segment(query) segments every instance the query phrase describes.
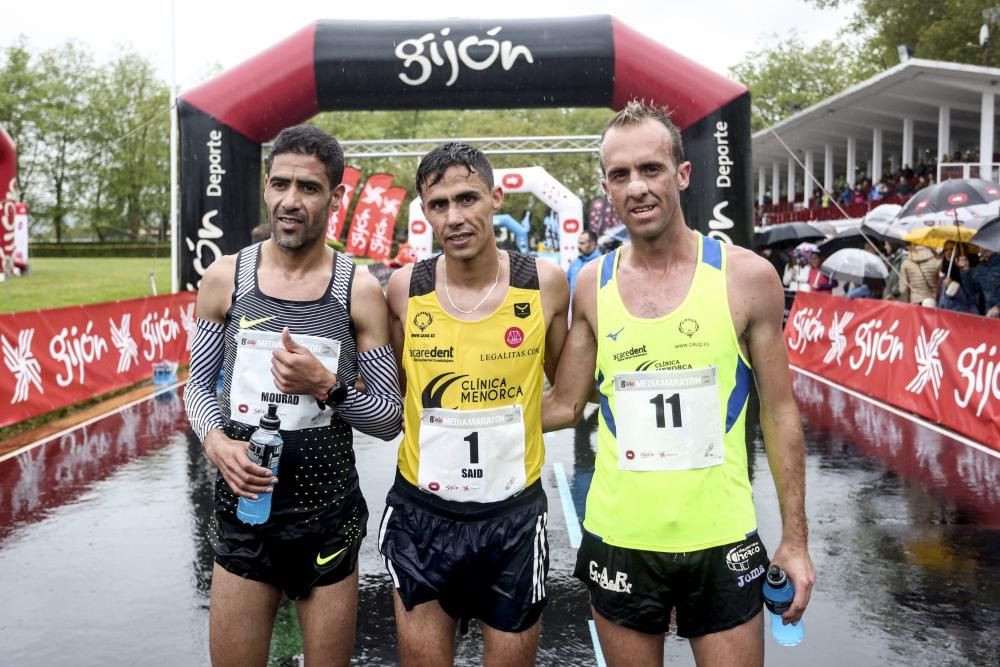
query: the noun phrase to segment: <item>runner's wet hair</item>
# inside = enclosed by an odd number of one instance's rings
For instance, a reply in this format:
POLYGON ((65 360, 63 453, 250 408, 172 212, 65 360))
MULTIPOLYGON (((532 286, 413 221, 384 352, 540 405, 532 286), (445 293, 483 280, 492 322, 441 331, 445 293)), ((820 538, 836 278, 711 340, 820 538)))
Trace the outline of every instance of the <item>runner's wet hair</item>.
POLYGON ((470 173, 477 173, 490 191, 494 186, 492 166, 484 154, 478 149, 468 144, 457 142, 448 142, 433 150, 423 157, 419 165, 416 175, 416 184, 418 193, 422 194, 424 187, 432 187, 442 180, 447 169, 453 166, 462 166, 468 169, 470 173))
POLYGON ((272 150, 265 161, 265 174, 269 174, 273 160, 276 156, 285 153, 292 153, 315 156, 323 164, 332 189, 341 184, 344 170, 344 154, 339 142, 333 137, 316 126, 310 125, 299 125, 283 129, 276 138, 272 146, 272 150))
MULTIPOLYGON (((601 135, 601 142, 602 146, 608 131, 614 128, 629 127, 639 125, 648 119, 662 124, 667 130, 671 139, 672 157, 676 167, 684 162, 684 152, 683 141, 680 131, 671 119, 673 113, 667 106, 661 106, 641 100, 632 99, 608 121, 601 135)), ((603 169, 603 150, 600 157, 603 169)))

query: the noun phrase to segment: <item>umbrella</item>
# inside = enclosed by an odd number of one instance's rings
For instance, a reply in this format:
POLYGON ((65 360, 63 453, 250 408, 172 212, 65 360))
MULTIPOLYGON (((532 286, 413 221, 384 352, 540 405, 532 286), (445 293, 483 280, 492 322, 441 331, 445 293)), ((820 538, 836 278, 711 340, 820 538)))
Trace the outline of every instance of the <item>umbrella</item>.
POLYGON ((795 257, 804 261, 808 260, 809 256, 813 253, 819 252, 816 244, 809 242, 802 242, 793 249, 792 254, 795 257))
POLYGON ((941 226, 926 227, 909 231, 903 236, 903 240, 932 248, 941 248, 948 242, 969 242, 975 231, 964 226, 952 225, 945 225, 941 226))
POLYGON ((825 239, 825 234, 808 223, 798 222, 791 222, 771 226, 761 232, 758 241, 759 247, 772 246, 794 246, 804 241, 816 241, 825 239))
POLYGON ((875 222, 888 222, 897 216, 902 207, 897 204, 881 204, 870 210, 863 218, 863 224, 875 222))
POLYGON ((870 237, 882 241, 887 241, 896 245, 906 245, 902 238, 905 231, 902 227, 894 226, 891 222, 869 221, 866 220, 861 227, 864 232, 870 237))
POLYGON ((970 240, 970 243, 996 252, 1000 252, 1000 217, 996 217, 989 221, 981 227, 970 240))
POLYGON ((837 251, 846 248, 863 248, 869 244, 869 238, 872 243, 877 243, 880 239, 876 235, 872 234, 867 230, 860 227, 851 227, 853 228, 844 229, 837 233, 837 235, 818 244, 818 251, 825 256, 831 255, 837 251))
POLYGON ((983 179, 972 178, 968 179, 951 179, 923 189, 914 194, 898 213, 897 218, 904 218, 912 215, 950 211, 976 205, 985 204, 1000 200, 1000 185, 983 179))
POLYGON ((878 256, 861 249, 851 248, 846 248, 837 251, 825 260, 820 268, 821 272, 836 279, 857 284, 879 280, 883 281, 887 279, 889 270, 885 263, 878 256))

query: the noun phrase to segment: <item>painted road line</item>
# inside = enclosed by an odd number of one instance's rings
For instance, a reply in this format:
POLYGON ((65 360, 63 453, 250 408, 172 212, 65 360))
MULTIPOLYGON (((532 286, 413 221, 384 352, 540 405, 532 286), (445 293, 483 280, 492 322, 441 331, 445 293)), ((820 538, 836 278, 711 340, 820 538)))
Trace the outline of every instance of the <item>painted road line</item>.
MULTIPOLYGON (((572 499, 564 466, 559 462, 555 462, 553 466, 570 544, 575 549, 579 548, 582 538, 579 520, 572 499)), ((595 625, 593 620, 589 620, 588 623, 596 660, 597 667, 606 667, 595 625)))
POLYGON ((596 663, 599 667, 606 667, 606 663, 603 657, 603 653, 601 647, 597 633, 595 622, 589 619, 588 623, 592 641, 595 653, 596 663))
POLYGON ((185 384, 186 380, 167 385, 153 393, 124 404, 114 409, 91 418, 73 426, 33 442, 0 457, 0 463, 58 438, 110 416, 116 414, 141 403, 152 399, 162 394, 172 391, 185 384))
POLYGON ((556 461, 553 465, 563 511, 571 546, 576 549, 580 547, 582 537, 579 520, 571 496, 565 470, 562 463, 556 461))
POLYGON ((910 413, 831 381, 814 373, 790 364, 790 368, 806 376, 840 390, 850 395, 880 407, 894 414, 968 446, 1000 460, 1000 452, 972 440, 960 434, 937 425, 910 413))

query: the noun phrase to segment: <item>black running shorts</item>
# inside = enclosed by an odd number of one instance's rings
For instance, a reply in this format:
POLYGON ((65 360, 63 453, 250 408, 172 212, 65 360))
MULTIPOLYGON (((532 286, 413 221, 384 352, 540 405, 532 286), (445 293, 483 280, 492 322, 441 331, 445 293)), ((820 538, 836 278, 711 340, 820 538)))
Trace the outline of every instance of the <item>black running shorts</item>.
POLYGON ((760 612, 763 604, 762 589, 769 558, 757 534, 753 534, 743 541, 689 553, 671 553, 636 550, 607 545, 594 535, 584 532, 574 574, 589 587, 593 607, 604 617, 617 624, 643 633, 656 634, 665 633, 668 629, 672 607, 677 609, 677 635, 689 638, 726 630, 743 624, 760 612))
POLYGON ((411 485, 397 473, 396 481, 388 494, 379 533, 379 550, 405 607, 409 610, 422 603, 437 600, 448 615, 458 619, 477 618, 492 628, 507 632, 522 632, 536 624, 546 603, 545 583, 549 564, 547 537, 547 498, 539 480, 512 498, 492 503, 460 503, 443 501, 411 485))
POLYGON ((289 598, 294 600, 306 598, 314 587, 329 585, 342 581, 354 572, 362 540, 365 535, 368 516, 366 505, 359 492, 356 497, 346 499, 345 506, 332 516, 327 515, 305 524, 302 530, 293 531, 291 537, 286 525, 279 535, 276 527, 265 524, 259 527, 244 524, 234 517, 218 512, 214 513, 216 527, 212 541, 217 563, 228 571, 241 577, 269 584, 283 590, 289 598))

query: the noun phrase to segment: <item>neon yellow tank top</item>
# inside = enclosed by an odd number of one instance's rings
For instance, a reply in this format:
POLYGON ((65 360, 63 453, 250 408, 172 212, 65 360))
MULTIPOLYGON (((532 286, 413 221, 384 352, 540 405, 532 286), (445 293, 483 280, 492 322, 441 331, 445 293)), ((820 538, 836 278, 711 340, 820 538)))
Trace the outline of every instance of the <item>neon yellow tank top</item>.
MULTIPOLYGON (((593 481, 588 494, 584 528, 609 544, 629 548, 666 552, 695 551, 741 540, 756 530, 744 435, 746 407, 753 379, 750 365, 741 352, 728 305, 725 249, 718 240, 701 236, 695 278, 682 304, 668 315, 654 319, 640 319, 629 314, 618 293, 617 271, 621 253, 616 251, 601 258, 597 294, 598 352, 596 375, 600 396, 597 456, 593 481), (660 370, 705 369, 715 366, 720 416, 714 431, 722 428, 722 464, 679 470, 621 470, 619 446, 626 461, 634 445, 617 441, 617 433, 627 426, 616 422, 615 373, 642 373, 641 378, 660 370)), ((671 406, 654 402, 660 395, 634 409, 649 411, 649 437, 670 439, 671 433, 671 406)), ((709 421, 715 421, 715 410, 709 409, 709 421)), ((634 411, 627 428, 634 429, 634 411)))
MULTIPOLYGON (((458 320, 446 312, 435 295, 435 269, 437 257, 415 264, 411 277, 402 354, 407 386, 404 402, 404 436, 399 449, 398 466, 403 477, 412 484, 434 493, 445 494, 438 480, 421 476, 422 450, 427 458, 426 441, 421 448, 420 436, 428 410, 485 411, 506 406, 519 406, 523 425, 523 442, 514 443, 518 450, 523 446, 523 460, 505 462, 507 466, 524 466, 516 471, 517 485, 528 486, 539 478, 544 456, 540 409, 544 378, 545 324, 535 259, 510 252, 510 281, 505 299, 493 313, 477 321, 458 320)), ((491 471, 499 467, 486 442, 475 442, 474 427, 467 432, 457 432, 447 446, 455 448, 447 460, 460 467, 458 484, 489 482, 491 471)))

